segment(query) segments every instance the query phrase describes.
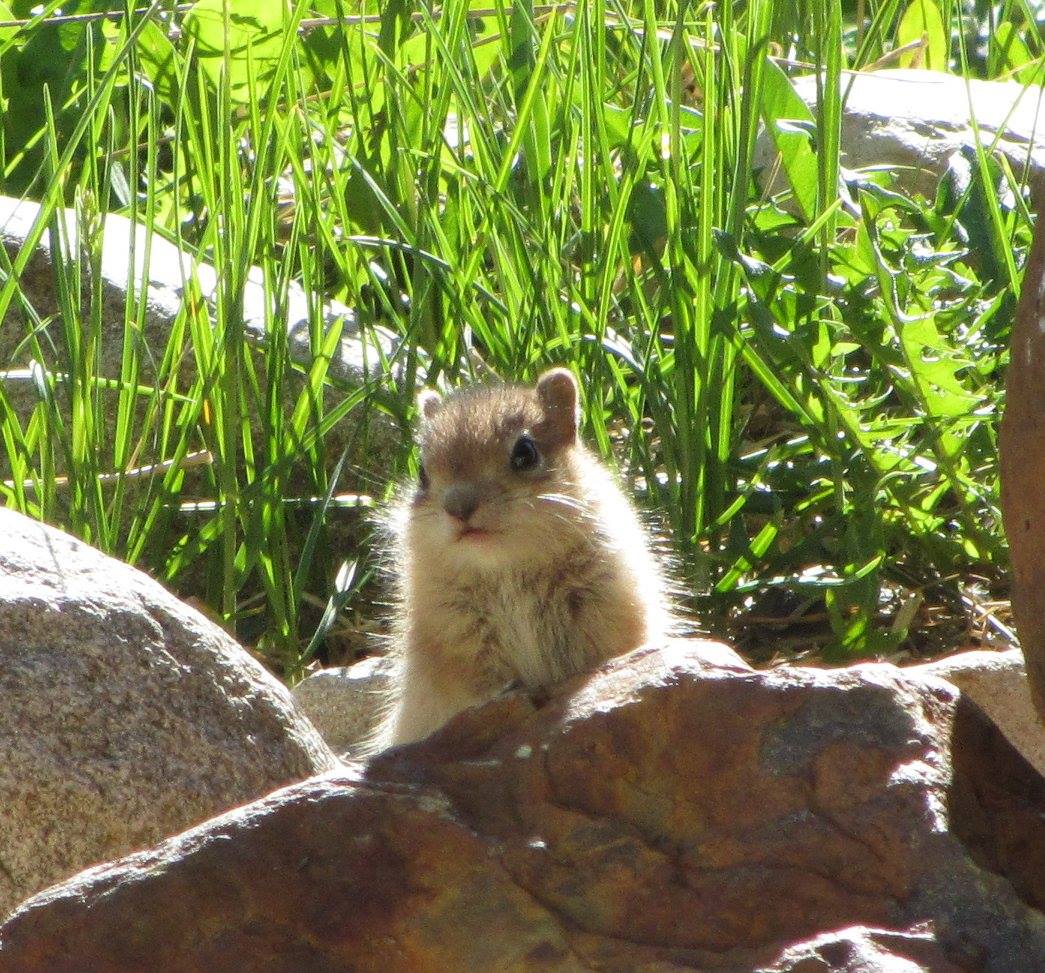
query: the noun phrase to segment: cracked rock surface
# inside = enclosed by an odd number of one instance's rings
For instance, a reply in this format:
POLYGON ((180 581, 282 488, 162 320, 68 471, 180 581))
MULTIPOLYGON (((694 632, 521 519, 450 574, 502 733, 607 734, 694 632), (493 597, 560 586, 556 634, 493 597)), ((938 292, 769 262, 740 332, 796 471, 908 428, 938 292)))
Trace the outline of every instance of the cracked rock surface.
POLYGON ((540 710, 516 694, 463 714, 429 740, 283 789, 144 852, 84 873, 27 901, 0 929, 0 971, 129 970, 714 970, 831 971, 982 970, 1018 973, 1045 970, 1045 920, 1040 893, 1011 841, 998 840, 991 828, 1023 830, 1027 848, 1041 843, 1041 778, 950 684, 878 664, 834 671, 793 668, 754 673, 723 645, 695 640, 639 650, 571 683, 540 710), (951 738, 963 749, 962 762, 951 761, 951 738))

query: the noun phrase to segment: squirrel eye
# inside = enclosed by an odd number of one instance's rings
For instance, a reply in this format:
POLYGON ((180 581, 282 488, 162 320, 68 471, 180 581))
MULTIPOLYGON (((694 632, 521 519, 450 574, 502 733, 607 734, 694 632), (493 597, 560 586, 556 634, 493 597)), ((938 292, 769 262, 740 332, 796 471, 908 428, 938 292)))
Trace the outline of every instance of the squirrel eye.
POLYGON ((419 465, 418 477, 418 481, 422 490, 427 490, 429 487, 429 478, 427 473, 423 464, 419 465))
POLYGON ((540 460, 540 455, 532 438, 524 434, 517 441, 510 456, 510 465, 513 470, 519 472, 530 470, 537 466, 540 460))

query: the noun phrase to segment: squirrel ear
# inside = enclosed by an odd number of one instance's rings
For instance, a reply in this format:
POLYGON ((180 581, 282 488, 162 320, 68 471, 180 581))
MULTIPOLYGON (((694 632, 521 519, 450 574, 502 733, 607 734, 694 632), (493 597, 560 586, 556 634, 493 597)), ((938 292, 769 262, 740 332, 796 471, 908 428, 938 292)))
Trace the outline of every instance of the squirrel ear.
POLYGON ((569 443, 575 441, 579 420, 579 393, 577 381, 571 372, 565 368, 554 368, 542 374, 537 381, 536 392, 545 412, 544 426, 548 434, 558 442, 569 443))
POLYGON ((435 391, 428 389, 423 389, 418 393, 416 401, 418 410, 420 415, 424 420, 428 420, 432 418, 438 410, 442 402, 441 396, 435 391))

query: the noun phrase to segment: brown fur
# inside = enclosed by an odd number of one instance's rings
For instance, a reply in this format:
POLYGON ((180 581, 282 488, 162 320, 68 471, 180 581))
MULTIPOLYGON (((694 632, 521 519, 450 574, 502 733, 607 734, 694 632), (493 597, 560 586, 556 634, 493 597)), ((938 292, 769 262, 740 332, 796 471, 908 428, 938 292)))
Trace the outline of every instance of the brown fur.
POLYGON ((408 742, 426 736, 464 708, 486 701, 515 683, 538 691, 664 634, 669 618, 664 582, 637 517, 607 471, 577 440, 577 385, 570 372, 558 368, 542 376, 535 388, 504 386, 462 389, 441 400, 431 391, 420 395, 420 449, 428 486, 418 485, 392 512, 390 519, 398 585, 396 648, 400 685, 394 708, 382 731, 383 744, 408 742), (513 469, 511 458, 521 436, 531 437, 541 460, 534 469, 513 469))

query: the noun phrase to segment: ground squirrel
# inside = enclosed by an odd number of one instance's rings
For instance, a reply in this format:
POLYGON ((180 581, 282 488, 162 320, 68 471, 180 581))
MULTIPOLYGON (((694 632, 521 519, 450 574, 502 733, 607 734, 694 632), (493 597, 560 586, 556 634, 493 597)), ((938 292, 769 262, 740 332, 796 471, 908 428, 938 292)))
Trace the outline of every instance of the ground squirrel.
POLYGON ((544 373, 533 388, 508 385, 467 387, 442 398, 430 390, 419 395, 421 466, 418 481, 391 510, 388 520, 397 586, 395 645, 397 696, 378 745, 400 744, 423 738, 465 708, 489 700, 513 685, 538 691, 665 634, 670 616, 662 574, 637 515, 606 469, 578 440, 578 383, 569 371, 559 368, 544 373))

